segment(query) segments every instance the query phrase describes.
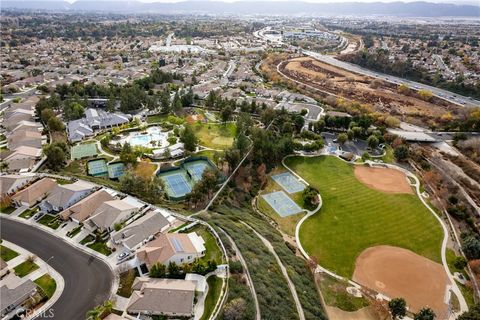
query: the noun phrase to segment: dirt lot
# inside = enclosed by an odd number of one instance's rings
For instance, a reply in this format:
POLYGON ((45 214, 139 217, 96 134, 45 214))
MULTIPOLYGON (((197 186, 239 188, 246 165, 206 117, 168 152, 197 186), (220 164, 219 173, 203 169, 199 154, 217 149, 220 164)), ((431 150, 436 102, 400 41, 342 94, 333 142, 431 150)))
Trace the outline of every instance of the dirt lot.
MULTIPOLYGON (((283 60, 279 65, 280 71, 289 78, 311 86, 317 89, 322 94, 328 93, 332 95, 339 96, 352 101, 370 105, 377 111, 393 115, 405 121, 424 125, 433 119, 437 119, 448 112, 454 116, 460 112, 460 107, 449 103, 441 99, 433 98, 428 102, 421 99, 415 91, 411 91, 407 94, 399 93, 396 85, 383 81, 354 73, 316 60, 308 57, 300 57, 296 58, 283 60)), ((266 59, 266 63, 273 62, 279 62, 278 58, 266 59)), ((276 65, 270 67, 270 71, 276 69, 276 65)))
POLYGON ((352 312, 347 312, 335 307, 326 306, 326 310, 329 318, 331 320, 377 320, 377 318, 375 314, 371 311, 369 307, 365 307, 359 310, 352 312))
POLYGON ((398 297, 403 297, 407 302, 410 311, 417 312, 422 308, 427 306, 433 309, 439 319, 445 319, 447 314, 448 308, 444 301, 448 279, 443 266, 405 249, 389 246, 375 246, 367 249, 360 254, 356 261, 356 265, 353 277, 353 280, 366 287, 386 295, 391 298, 398 297))
POLYGON ((413 190, 408 181, 406 175, 402 172, 398 170, 387 168, 375 168, 364 166, 356 166, 354 172, 356 178, 361 182, 369 187, 383 192, 392 193, 403 193, 414 194, 413 190))

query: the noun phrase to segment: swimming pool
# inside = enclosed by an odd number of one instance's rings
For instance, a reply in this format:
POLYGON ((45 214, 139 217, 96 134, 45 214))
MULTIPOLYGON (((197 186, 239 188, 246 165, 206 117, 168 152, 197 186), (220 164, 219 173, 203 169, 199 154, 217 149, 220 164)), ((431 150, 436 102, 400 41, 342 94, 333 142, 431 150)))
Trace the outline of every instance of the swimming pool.
POLYGON ((122 144, 128 142, 132 146, 141 146, 149 148, 163 147, 168 145, 168 140, 167 142, 168 134, 161 131, 161 127, 150 127, 146 129, 146 133, 133 132, 129 133, 127 137, 123 139, 122 144))

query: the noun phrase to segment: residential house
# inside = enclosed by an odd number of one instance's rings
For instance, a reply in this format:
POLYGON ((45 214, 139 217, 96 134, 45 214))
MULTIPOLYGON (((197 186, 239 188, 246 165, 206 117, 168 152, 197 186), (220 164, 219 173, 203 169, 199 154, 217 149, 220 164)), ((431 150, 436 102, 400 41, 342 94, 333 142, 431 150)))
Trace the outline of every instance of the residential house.
POLYGON ((105 190, 101 189, 89 195, 70 207, 66 209, 59 213, 59 215, 62 219, 66 220, 70 219, 77 223, 82 223, 94 213, 104 202, 109 201, 115 198, 105 190))
POLYGON ((43 151, 39 148, 35 148, 26 146, 20 146, 15 149, 16 150, 4 152, 0 155, 0 159, 9 165, 7 171, 18 171, 23 169, 30 170, 34 165, 37 160, 40 160, 43 151))
POLYGON ((57 182, 50 178, 44 178, 37 181, 13 195, 12 198, 13 202, 18 206, 26 206, 30 207, 41 201, 44 198, 54 189, 57 187, 57 182))
POLYGON ((24 121, 34 121, 34 110, 16 109, 6 110, 4 117, 3 124, 4 128, 8 131, 10 131, 17 126, 19 122, 24 121))
POLYGON ((95 211, 85 222, 85 227, 92 231, 99 229, 102 231, 110 231, 114 229, 115 224, 121 223, 125 221, 135 213, 138 209, 140 208, 123 200, 113 200, 104 202, 100 207, 98 207, 95 211))
POLYGON ((57 185, 45 199, 39 205, 42 211, 52 212, 58 212, 62 211, 67 208, 79 201, 94 191, 94 186, 88 182, 82 181, 77 181, 70 184, 57 185))
POLYGON ((21 146, 25 146, 40 149, 42 146, 42 133, 34 129, 29 129, 17 130, 10 134, 7 139, 8 145, 9 150, 14 150, 21 146))
POLYGON ((174 262, 178 264, 190 263, 199 258, 205 255, 205 240, 195 232, 190 233, 175 233, 159 234, 156 239, 148 243, 142 248, 137 251, 137 257, 139 261, 150 269, 151 266, 156 263, 167 264, 171 262, 174 262))
POLYGON ((24 280, 20 278, 13 274, 9 274, 1 280, 0 293, 0 315, 3 317, 10 312, 21 306, 28 303, 28 300, 32 297, 37 293, 37 287, 33 281, 29 280, 24 280))
POLYGON ((116 244, 121 244, 129 250, 134 251, 149 240, 157 233, 166 231, 170 226, 169 220, 158 211, 148 211, 146 214, 128 225, 121 230, 112 234, 112 241, 116 244))
POLYGON ((131 314, 160 315, 180 317, 189 317, 193 315, 193 310, 196 284, 195 281, 174 279, 160 279, 136 278, 132 287, 134 290, 130 298, 127 308, 127 312, 131 314))
POLYGON ((33 180, 34 176, 32 175, 26 175, 10 174, 8 175, 1 175, 0 178, 0 186, 1 188, 0 193, 2 196, 6 194, 6 195, 10 195, 12 194, 26 185, 31 181, 33 180))

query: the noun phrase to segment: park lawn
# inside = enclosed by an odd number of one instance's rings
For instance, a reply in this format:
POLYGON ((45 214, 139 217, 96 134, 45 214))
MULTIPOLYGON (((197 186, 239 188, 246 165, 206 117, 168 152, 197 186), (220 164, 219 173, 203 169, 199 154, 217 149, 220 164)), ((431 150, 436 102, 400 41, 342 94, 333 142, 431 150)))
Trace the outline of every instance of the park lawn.
POLYGON ((53 295, 56 289, 56 282, 50 275, 46 274, 39 278, 34 281, 43 291, 48 298, 50 299, 53 295))
POLYGON ((220 249, 214 236, 203 226, 198 226, 198 225, 193 228, 185 231, 189 233, 191 232, 195 232, 202 237, 205 242, 205 247, 206 251, 205 256, 200 259, 206 262, 210 260, 215 260, 220 265, 223 261, 222 257, 222 253, 220 249))
POLYGON ((443 236, 442 230, 436 218, 425 208, 416 195, 383 193, 369 188, 358 181, 354 175, 353 166, 331 156, 323 156, 312 158, 293 157, 286 159, 286 164, 295 171, 315 188, 319 190, 323 200, 323 206, 320 212, 305 221, 300 230, 300 239, 303 246, 310 255, 316 257, 321 265, 343 276, 349 277, 353 275, 356 257, 364 250, 370 247, 380 245, 389 245, 405 248, 440 263, 441 244, 443 236))
POLYGON ((303 212, 285 217, 281 217, 267 202, 262 196, 262 195, 277 191, 283 191, 303 209, 303 203, 302 192, 298 192, 294 194, 289 194, 278 184, 271 178, 271 176, 286 171, 283 167, 274 169, 271 173, 266 186, 261 192, 257 198, 257 208, 263 213, 275 221, 278 225, 281 230, 286 233, 290 235, 294 235, 296 225, 306 213, 303 212))
POLYGON ((13 250, 2 245, 0 245, 0 256, 3 261, 7 261, 11 260, 19 255, 16 251, 13 250))
POLYGON ((317 284, 321 291, 325 302, 329 306, 336 307, 342 310, 350 312, 356 311, 364 307, 368 306, 368 300, 363 297, 355 297, 349 294, 346 290, 347 287, 350 286, 347 282, 343 282, 323 273, 321 273, 316 275, 316 280, 317 284))
POLYGON ((215 154, 219 155, 218 156, 217 159, 221 158, 223 156, 223 152, 211 150, 203 150, 196 153, 195 152, 195 156, 202 156, 206 157, 212 161, 213 162, 215 162, 215 154))
POLYGON ((20 277, 23 277, 38 269, 39 267, 38 265, 33 262, 27 260, 22 263, 18 265, 14 268, 15 274, 20 277))
POLYGON ((236 136, 236 125, 233 123, 220 124, 206 123, 198 123, 193 126, 196 134, 199 140, 201 145, 209 148, 216 149, 226 149, 232 145, 234 141, 234 137, 236 136))
POLYGON ((220 296, 222 287, 222 280, 216 276, 210 276, 207 280, 208 286, 208 290, 207 295, 205 299, 204 306, 204 312, 200 320, 208 320, 211 315, 220 296))

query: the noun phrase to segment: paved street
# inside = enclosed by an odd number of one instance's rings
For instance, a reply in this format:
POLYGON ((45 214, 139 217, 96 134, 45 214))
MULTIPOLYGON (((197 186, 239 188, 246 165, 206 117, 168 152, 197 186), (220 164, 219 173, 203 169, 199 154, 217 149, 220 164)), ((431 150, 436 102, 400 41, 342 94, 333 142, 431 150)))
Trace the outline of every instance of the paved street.
POLYGON ((0 218, 1 234, 1 238, 14 243, 37 255, 40 258, 48 262, 50 266, 59 272, 65 281, 65 285, 64 292, 58 300, 52 307, 54 311, 54 319, 67 319, 71 320, 80 319, 85 319, 86 312, 102 302, 109 297, 112 284, 113 284, 113 275, 110 269, 104 262, 81 251, 64 242, 56 237, 34 227, 4 218, 0 218), (52 256, 55 257, 49 260, 52 256))

